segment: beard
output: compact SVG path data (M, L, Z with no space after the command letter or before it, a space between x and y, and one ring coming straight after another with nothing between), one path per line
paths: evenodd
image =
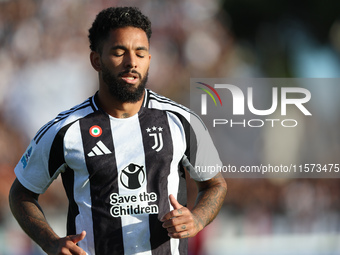
M109 69L104 65L102 65L102 75L103 81L107 84L110 94L118 100L123 103L136 103L141 99L144 94L144 92L148 78L148 69L144 77L142 80L141 74L134 70L127 70L118 74L117 77L111 73ZM127 73L133 73L138 75L140 83L136 88L133 84L129 84L117 78Z

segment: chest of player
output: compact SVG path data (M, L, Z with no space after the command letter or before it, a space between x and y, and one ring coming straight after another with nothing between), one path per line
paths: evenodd
M64 140L65 160L68 165L76 174L87 176L93 182L101 183L106 182L115 185L119 185L127 189L137 189L147 182L148 178L152 178L153 182L163 182L171 172L171 168L178 168L178 165L186 149L184 133L180 126L167 114L161 111L153 110L155 111L145 111L130 118L124 119L118 119L102 114L95 115L82 119L68 130Z

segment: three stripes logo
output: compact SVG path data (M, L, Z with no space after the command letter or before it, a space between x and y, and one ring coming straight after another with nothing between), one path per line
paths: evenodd
M95 146L92 148L91 153L90 151L87 155L88 157L92 157L97 156L110 154L112 153L105 145L102 141L98 141L100 142L97 142Z
M205 88L197 87L199 89L205 92L208 93L206 94L202 94L201 97L201 113L202 115L206 115L207 113L207 95L208 94L211 97L216 107L217 105L217 103L215 98L213 94L208 90L209 89L214 93L218 99L221 106L222 106L222 102L220 97L216 90L211 86L205 83L199 82L196 83L203 85L203 86L207 87Z

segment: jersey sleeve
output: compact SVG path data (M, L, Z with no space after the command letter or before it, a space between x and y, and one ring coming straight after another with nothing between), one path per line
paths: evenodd
M190 137L187 140L187 146L189 146L186 153L182 159L182 163L190 173L190 175L194 180L199 181L204 181L208 180L212 178L218 173L218 169L221 169L222 165L218 152L209 133L209 132L202 120L195 114L191 113L190 118L190 124L189 131L187 127L186 135Z
M59 171L50 171L51 163L50 156L56 156L57 153L62 154L64 153L61 151L55 151L51 152L53 144L55 140L55 136L48 133L38 142L34 139L32 140L27 149L15 168L15 173L17 178L22 185L26 188L35 193L40 194L44 193L45 191L62 170L67 165L62 163L64 162L59 162L57 167Z

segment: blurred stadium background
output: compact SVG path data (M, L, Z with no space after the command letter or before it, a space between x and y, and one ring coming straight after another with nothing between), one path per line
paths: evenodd
M27 238L13 218L8 207L8 194L10 186L15 177L13 170L36 131L59 112L81 102L97 90L96 74L90 66L87 32L96 14L102 9L110 6L133 5L138 7L149 16L153 24L153 35L151 41L152 62L148 87L189 107L189 85L191 77L283 77L338 78L340 69L340 2L335 0L303 0L299 1L285 0L165 0L153 1L135 0L131 1L85 0L0 0L0 255L43 255L40 249ZM190 240L190 255L302 254L315 255L340 254L340 179L297 179L281 180L267 179L228 179L228 194L223 208L217 219L196 238ZM317 139L318 145L314 152L326 161L339 159L340 143L338 127L339 123L339 107L327 99L338 95L326 88L320 88L320 93L324 98L324 108L332 116L327 132L321 136L310 126L303 131L312 139ZM65 224L67 201L59 179L41 198L41 203L51 224L60 235L65 235ZM190 191L191 199L195 191Z

